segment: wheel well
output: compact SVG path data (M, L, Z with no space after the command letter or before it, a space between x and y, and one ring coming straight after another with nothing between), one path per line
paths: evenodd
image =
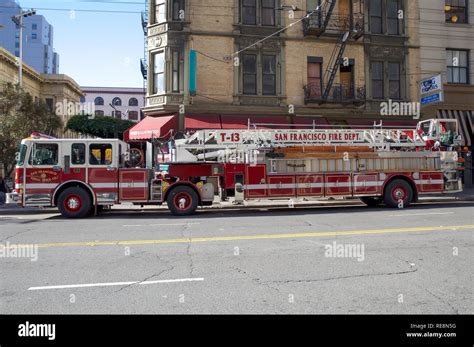
M413 202L416 202L418 199L418 190L417 190L415 182L411 179L406 176L402 176L398 175L400 176L394 176L389 179L384 185L383 194L385 194L385 190L388 185L389 184L393 181L397 179L403 180L407 182L411 187L413 191Z
M178 183L172 186L166 191L163 202L166 202L170 192L175 188L179 187L180 186L185 186L189 187L195 191L198 197L199 201L199 205L202 205L201 195L194 185L193 185L190 183Z
M61 193L65 190L72 187L78 187L84 189L88 194L91 199L92 204L95 205L95 197L90 187L89 187L83 183L75 181L71 181L73 182L69 182L65 183L59 187L56 191L53 196L53 206L57 206L58 199Z

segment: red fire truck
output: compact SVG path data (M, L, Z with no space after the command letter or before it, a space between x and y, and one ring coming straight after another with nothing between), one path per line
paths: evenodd
M125 142L118 140L91 139L54 139L36 134L21 143L16 170L15 191L7 196L7 201L24 206L56 206L64 217L82 218L116 204L126 203L161 205L166 203L174 215L183 216L193 214L199 206L209 206L218 198L240 204L250 200L273 200L324 199L337 197L358 198L371 207L384 203L389 207L406 208L421 195L461 191L462 187L459 172L458 150L461 143L456 120L429 120L419 123L416 129L387 129L379 125L366 129L326 129L317 127L282 129L260 128L249 123L248 129L224 130L201 130L168 141L170 162L154 163L147 168L141 163L130 159L134 153Z

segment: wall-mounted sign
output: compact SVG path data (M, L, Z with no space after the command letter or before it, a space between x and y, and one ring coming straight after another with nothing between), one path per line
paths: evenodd
M425 106L445 101L444 100L444 96L442 78L440 74L435 76L422 80L420 84L421 101L421 105Z

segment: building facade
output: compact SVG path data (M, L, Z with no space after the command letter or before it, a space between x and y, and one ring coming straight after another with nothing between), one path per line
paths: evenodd
M81 87L85 94L81 101L85 113L92 113L101 116L112 116L116 118L129 120L138 122L142 119L141 108L144 106L145 92L144 88L128 88L106 87Z
M420 0L420 18L419 22L421 47L420 52L421 80L436 75L441 74L444 92L444 101L427 107L423 107L423 117L428 118L457 118L461 127L461 132L463 136L463 144L473 151L474 113L474 13L474 2L467 0ZM473 171L472 156L466 156L466 163L465 182L467 186L473 186Z
M59 74L59 55L54 50L53 45L54 31L52 27L42 15L34 15L23 19L23 61L40 73L51 74ZM17 57L20 56L20 30L12 20L12 16L19 14L22 10L16 1L12 0L0 0L1 11L0 12L0 25L4 26L0 30L0 45L9 51Z
M147 93L144 115L155 117L177 113L179 118L178 125L180 131L192 127L193 119L203 119L209 127L213 123L246 123L249 118L256 121L290 124L317 123L333 125L370 124L380 119L393 124L412 124L414 114L400 115L381 115L381 104L389 99L400 102L418 101L419 45L417 21L419 17L418 0L327 0L222 0L216 1L152 0L149 7ZM322 11L314 11L319 4Z
M70 77L66 75L56 74L41 74L27 64L23 64L22 87L27 92L36 100L43 100L51 110L61 116L63 125L65 125L72 114L69 114L62 105L72 104L79 105L80 99L83 95L80 86ZM7 83L18 84L18 67L16 63L16 57L6 50L0 47L0 87ZM75 137L75 134L69 131L59 134L63 137Z

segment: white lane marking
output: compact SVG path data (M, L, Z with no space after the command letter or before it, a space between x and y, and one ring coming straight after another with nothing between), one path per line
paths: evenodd
M401 214L403 213L397 214L393 214L389 216L391 217L408 216L419 216L436 215L450 215L455 213L453 212L446 212L444 213L428 213L410 214Z
M139 227L156 226L179 226L194 225L198 225L202 223L175 223L173 224L153 224L135 225L123 225L123 227Z
M195 282L200 281L204 281L204 278L186 278L184 279L180 279L162 280L139 282L141 281L129 282L122 282L100 283L85 284L69 285L47 286L39 287L31 287L27 289L30 291L46 290L59 289L84 288L97 287L121 286L138 285L146 285L168 283Z

